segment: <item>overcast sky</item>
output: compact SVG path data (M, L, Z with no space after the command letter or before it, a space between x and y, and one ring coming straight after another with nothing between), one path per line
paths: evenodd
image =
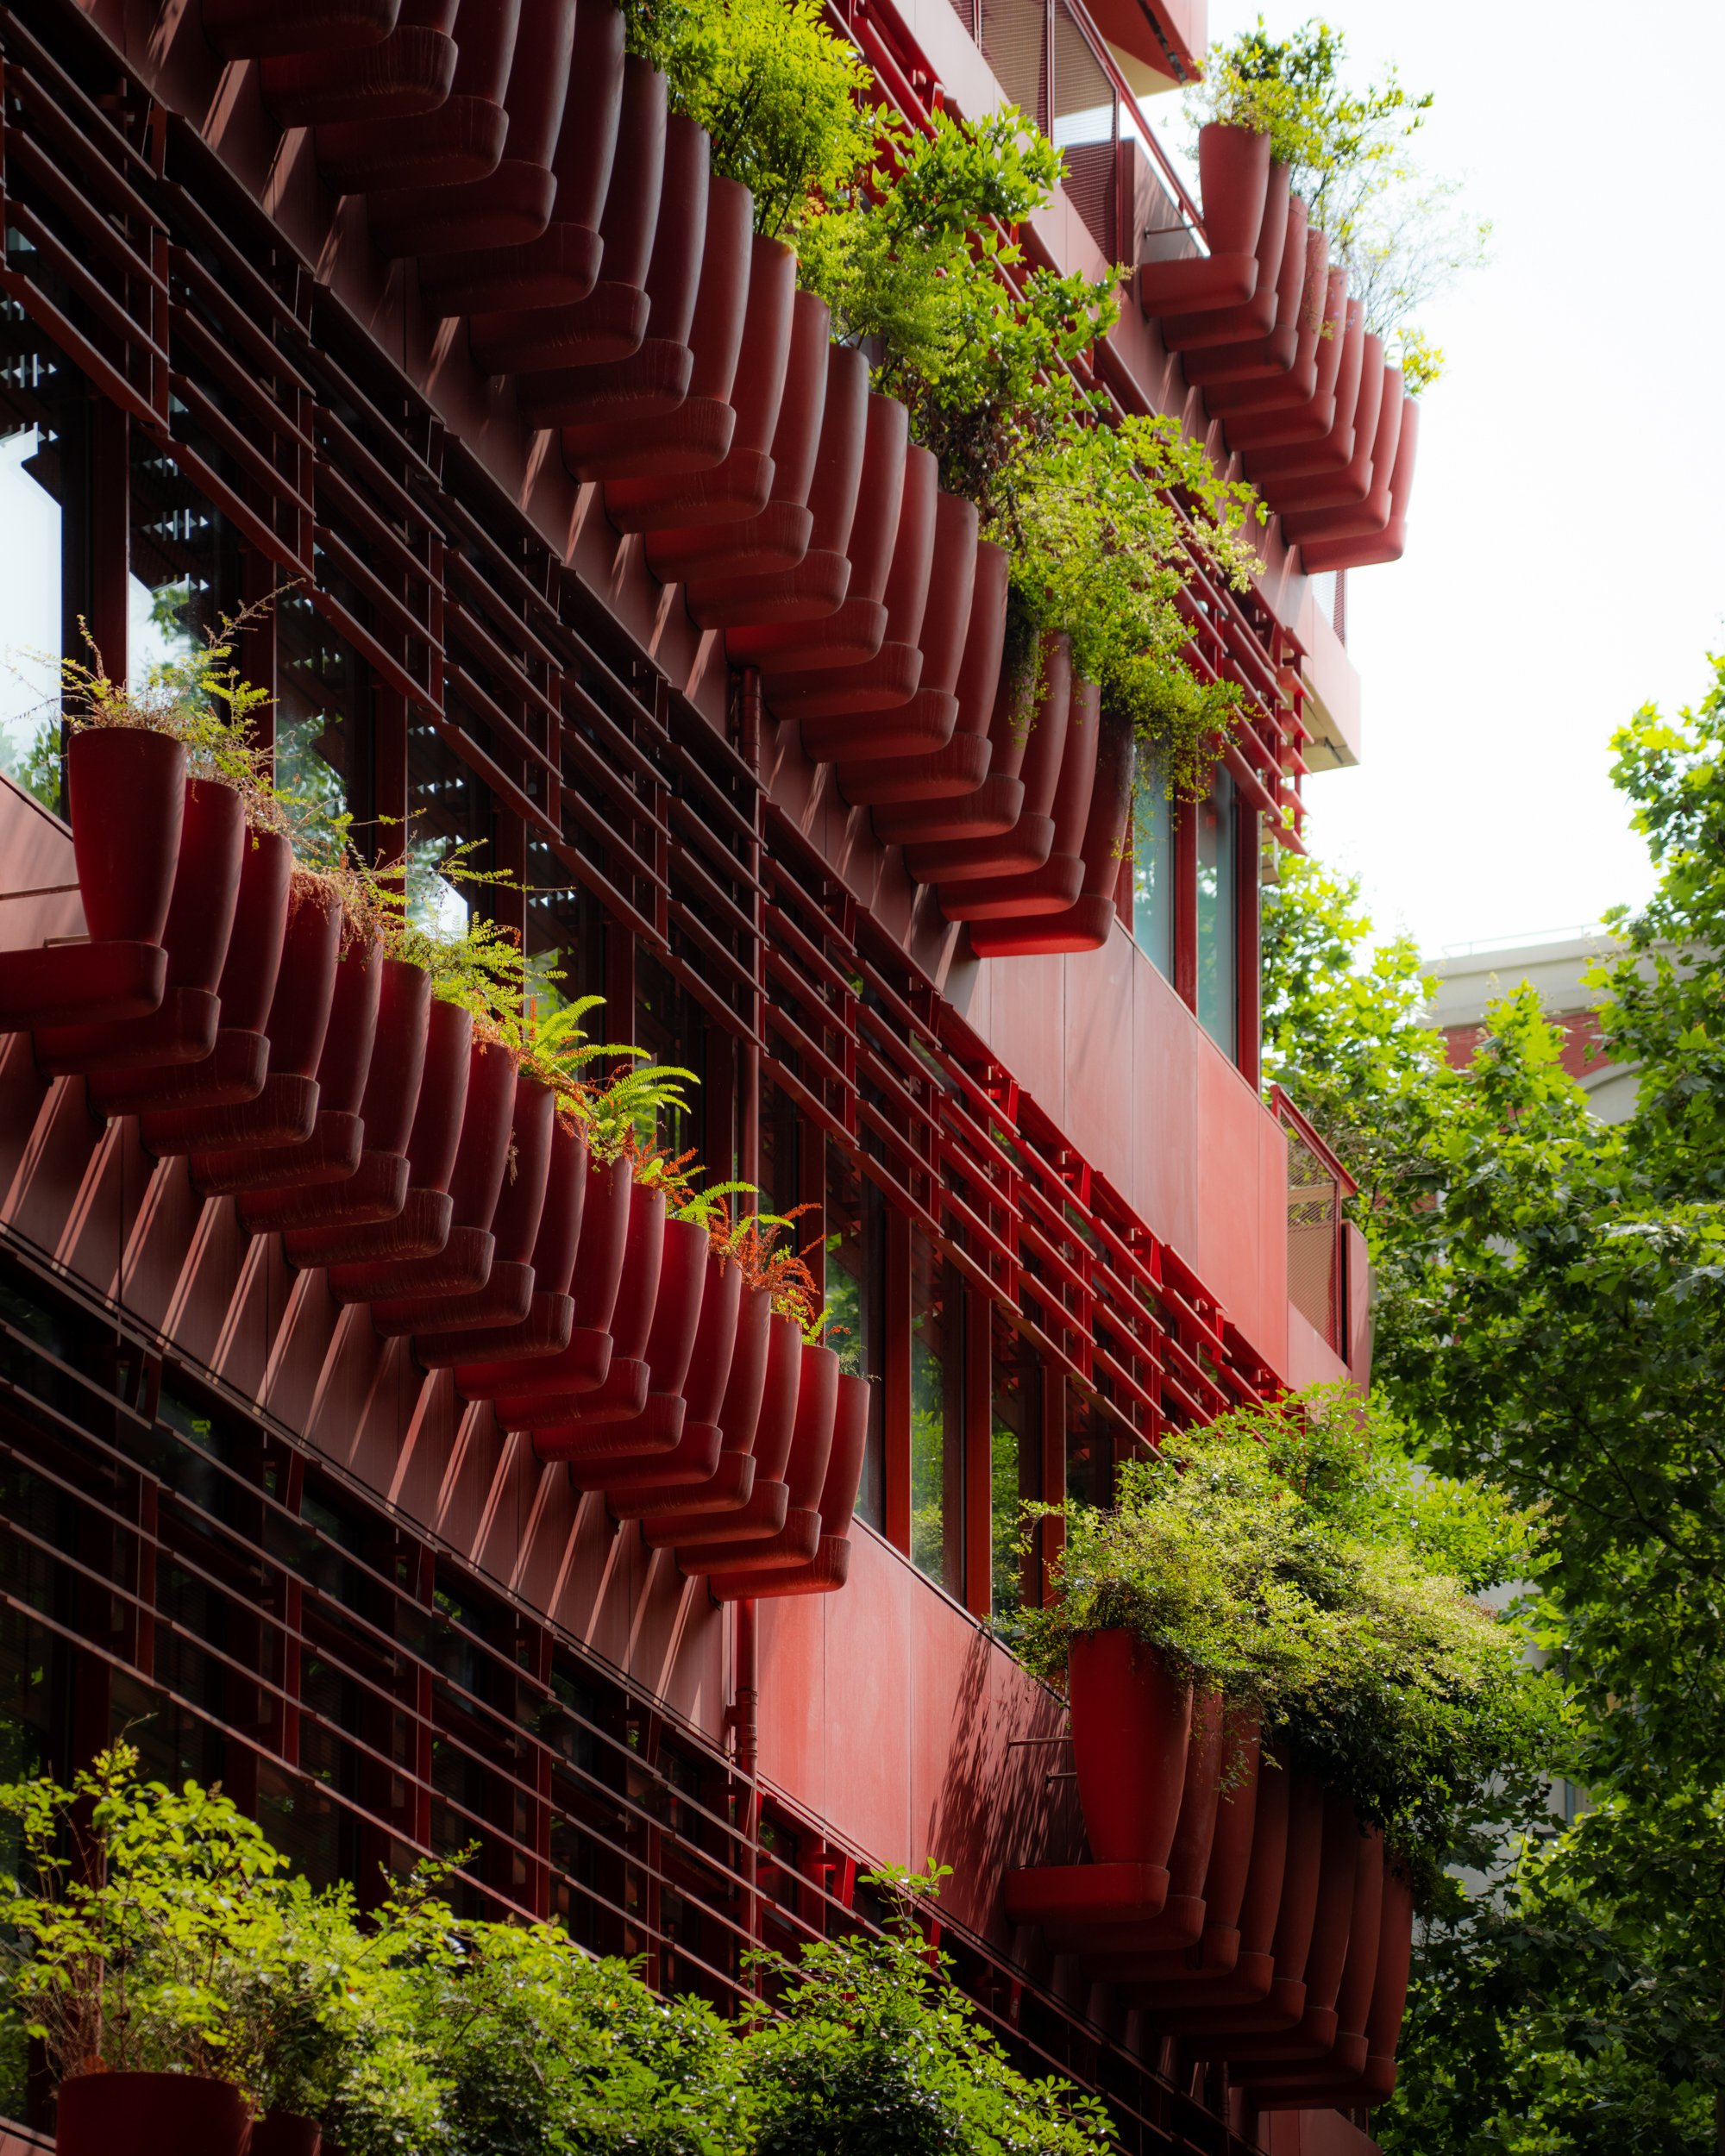
M1725 77L1725 9L1716 0L1645 0L1633 9L1596 0L1508 0L1459 10L1392 0L1264 0L1266 28L1281 34L1319 11L1347 35L1350 79L1372 78L1393 58L1407 87L1437 93L1416 147L1427 166L1465 179L1469 204L1495 224L1490 264L1426 310L1424 325L1448 355L1446 379L1426 398L1408 548L1402 561L1349 578L1349 646L1364 684L1362 766L1309 782L1310 831L1324 856L1361 871L1383 925L1407 924L1427 951L1594 922L1605 907L1646 893L1646 857L1609 775L1611 731L1645 700L1675 708L1704 692L1708 650L1724 649L1725 280L1719 275L1719 85ZM1212 36L1226 38L1257 19L1258 0L1210 0Z

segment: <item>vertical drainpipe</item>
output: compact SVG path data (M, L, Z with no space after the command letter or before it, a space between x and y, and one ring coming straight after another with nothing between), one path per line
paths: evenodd
M753 1598L735 1602L734 1695L731 1711L737 1769L747 1783L743 1854L746 1934L751 1946L760 1941L757 1890L759 1683L757 1610ZM752 902L756 931L754 962L756 987L750 1037L739 1044L737 1176L744 1182L757 1185L760 1170L760 1053L757 1043L764 1002L763 919L758 898ZM739 699L739 752L757 780L760 774L762 705L759 670L751 667L743 671ZM758 793L754 806L756 836L747 850L747 866L758 886L762 873L761 808Z

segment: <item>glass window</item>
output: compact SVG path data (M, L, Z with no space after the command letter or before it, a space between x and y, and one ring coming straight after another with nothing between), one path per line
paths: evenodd
M687 1106L684 1112L668 1112L658 1138L674 1156L693 1151L708 1181L718 1182L728 1179L724 1163L714 1164L706 1131L706 1028L703 1012L692 996L649 955L637 953L637 1005L632 1044L642 1048L650 1062L691 1072L693 1079L676 1081Z
M1227 773L1218 770L1208 799L1197 805L1197 890L1196 898L1197 1015L1205 1030L1232 1058L1236 1050L1235 822L1233 783Z
M1095 1403L1080 1396L1069 1384L1067 1395L1067 1501L1097 1507L1106 1507L1111 1500L1113 1478L1113 1431L1108 1418Z
M52 344L39 337L17 300L0 299L5 350L0 355L0 768L52 808L60 806L60 662L68 617L88 605L81 591L68 594L63 586L72 531L64 511L81 423L81 380Z
M1021 1506L1040 1497L1040 1364L1027 1345L997 1307L993 1314L991 1444L991 1607L997 1619L1014 1612L1035 1592L1032 1563L1021 1557L1019 1545L1024 1531Z
M1174 887L1173 802L1152 771L1141 780L1135 794L1132 849L1133 937L1164 977L1173 977Z
M912 1238L911 1440L911 1553L913 1564L957 1597L963 1595L963 1297L961 1280L919 1232Z
M871 1380L869 1431L857 1507L859 1515L877 1528L884 1524L883 1408L881 1386L885 1232L884 1201L877 1186L862 1177L852 1156L836 1145L827 1146L825 1223L825 1292L832 1341L846 1369Z

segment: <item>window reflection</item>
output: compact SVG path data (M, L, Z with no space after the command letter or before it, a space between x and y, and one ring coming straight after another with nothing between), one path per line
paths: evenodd
M911 1553L913 1564L957 1597L963 1594L963 1297L960 1278L919 1232L912 1242L911 1434Z
M1209 796L1196 807L1196 903L1197 1015L1205 1030L1232 1058L1236 1048L1235 817L1233 782L1226 771L1217 771Z
M1151 962L1168 979L1173 975L1174 876L1173 803L1153 772L1146 774L1137 788L1134 803L1132 868L1133 899L1132 930L1134 938Z
M997 1307L993 1316L990 1487L992 1581L991 1606L996 1618L1010 1614L1035 1595L1032 1564L1020 1556L1019 1544L1026 1529L1021 1507L1041 1495L1040 1462L1039 1364Z

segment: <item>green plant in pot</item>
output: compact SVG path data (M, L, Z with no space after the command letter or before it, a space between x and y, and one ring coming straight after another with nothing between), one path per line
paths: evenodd
M1489 1489L1418 1472L1399 1446L1391 1418L1340 1388L1319 1388L1276 1407L1239 1409L1207 1427L1167 1436L1160 1457L1125 1464L1112 1510L1069 1507L1054 1602L1019 1618L1018 1645L1032 1669L1069 1689L1085 1819L1115 1820L1127 1805L1111 1761L1109 1716L1136 1725L1141 1750L1182 1752L1181 1718L1195 1692L1211 1691L1260 1718L1264 1738L1285 1739L1300 1765L1348 1794L1428 1899L1446 1864L1489 1846L1500 1823L1534 1816L1564 1742L1565 1708L1556 1677L1530 1666L1521 1628L1476 1599L1489 1588L1538 1571L1538 1523ZM1177 1796L1178 1779L1164 1766L1156 1784Z

